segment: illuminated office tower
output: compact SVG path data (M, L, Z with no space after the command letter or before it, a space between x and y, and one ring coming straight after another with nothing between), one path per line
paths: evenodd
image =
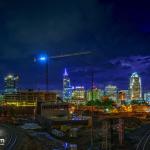
M129 86L130 94L130 99L133 100L142 100L142 89L141 82L141 78L136 72L132 74L130 78L130 88Z
M75 100L85 100L85 90L84 86L78 86L71 88L73 89L72 94L72 99Z
M88 101L93 100L101 100L101 98L104 94L105 93L101 90L97 88L94 88L92 92L92 90L88 90L87 93L87 99Z
M144 101L148 103L149 105L150 103L150 92L146 92L148 93L144 93Z
M17 87L17 82L19 78L20 77L16 76L10 74L8 75L4 78L5 84L5 88L4 92L7 93L13 93L17 92L17 88L16 85Z
M109 85L105 87L105 95L109 97L109 99L110 99L117 102L118 94L117 86L111 85Z
M65 101L71 100L72 94L72 88L70 83L70 79L67 72L67 71L66 67L63 75L63 100L67 100Z

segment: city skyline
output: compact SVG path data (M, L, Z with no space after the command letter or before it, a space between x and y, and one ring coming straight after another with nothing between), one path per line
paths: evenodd
M128 82L124 87L126 88L122 88L117 85L120 85L116 82L115 81L107 82L104 84L99 83L94 80L94 86L97 88L104 90L106 86L110 85L115 86L117 86L119 92L119 90L126 90L130 89L130 79L133 74L138 74L138 72L135 72L131 73L127 80ZM64 71L63 76L65 75L69 77L71 79L69 79L72 84L70 84L72 87L77 86L84 86L86 90L87 88L87 90L90 89L91 89L91 78L90 79L88 82L88 83L81 82L75 81L73 76L70 75L70 71L68 74L68 70L69 69L65 68L65 73ZM37 89L41 90L45 90L45 85L44 78L45 80L45 76L43 73L43 83L41 84L44 84L40 87L39 85L39 88L34 88L36 89L29 87L23 87L25 88L21 87L20 83L22 81L20 80L19 79L18 89L30 89L39 90ZM144 87L143 81L143 77L139 76L141 77L141 81L139 82L141 82L142 90L146 92L148 91L149 93L150 89L150 88L148 88ZM60 84L60 88L52 88L51 85L49 90L63 90L62 79L58 79L62 82L58 83ZM8 74L3 77L3 81L1 82L4 82L0 85L3 85L1 90L4 90L5 82L4 80L6 77L10 75L13 76L14 74L12 73L11 75L10 73ZM91 76L90 74L89 77L92 77ZM19 77L20 79L20 76ZM118 84L115 84L116 83ZM104 86L101 86L102 85Z
M150 150L150 0L137 1L127 0L27 0L23 1L19 0L0 0L0 149L9 150L82 150Z

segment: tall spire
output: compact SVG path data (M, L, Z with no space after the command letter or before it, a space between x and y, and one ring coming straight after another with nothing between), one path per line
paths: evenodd
M64 76L68 76L68 73L66 67L64 71Z

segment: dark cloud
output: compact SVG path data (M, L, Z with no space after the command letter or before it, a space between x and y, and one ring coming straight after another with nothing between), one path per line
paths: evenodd
M93 52L93 56L76 57L50 61L50 86L53 88L60 88L62 83L62 76L63 68L66 67L69 69L74 84L90 84L90 79L91 71L94 70L95 74L95 80L96 84L102 87L108 83L113 83L123 88L127 88L128 78L133 71L138 71L143 77L145 72L144 80L148 79L148 69L150 65L150 46L149 42L150 38L149 29L150 22L149 17L150 12L148 2L144 1L140 2L133 2L126 0L119 1L117 0L57 0L54 1L50 0L39 1L39 0L25 1L13 0L2 0L0 3L0 64L1 76L0 81L2 82L4 75L9 72L13 72L20 75L20 86L25 87L43 87L44 75L44 65L33 63L33 57L37 56L38 54L47 52L50 55L59 55L59 54L90 50Z

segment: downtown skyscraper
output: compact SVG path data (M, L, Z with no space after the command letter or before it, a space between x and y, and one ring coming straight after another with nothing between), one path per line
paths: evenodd
M135 72L131 75L130 80L130 87L129 85L130 99L133 100L142 100L142 92L141 77Z
M65 68L63 76L63 99L64 101L68 101L71 100L72 96L72 89L69 76L66 68Z
M17 86L16 88L17 82L19 79L19 77L14 75L8 74L4 79L5 84L5 88L4 92L7 93L13 93L17 92Z
M118 91L117 86L113 85L109 85L105 87L105 95L107 96L112 100L116 102L118 97Z

